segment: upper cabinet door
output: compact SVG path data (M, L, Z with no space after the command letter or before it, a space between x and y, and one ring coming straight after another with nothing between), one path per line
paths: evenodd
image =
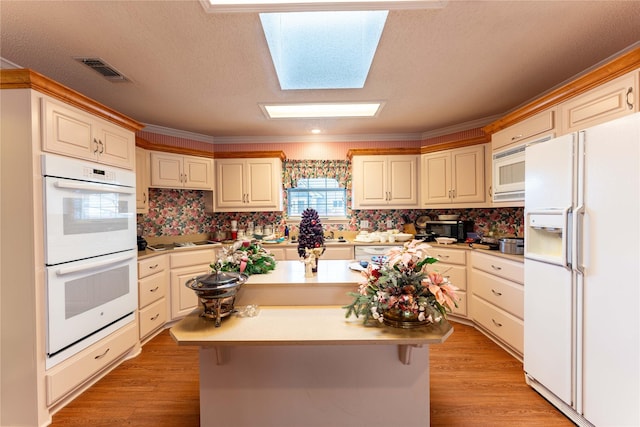
M244 212L259 211L282 211L282 164L280 158L251 158L249 159L220 159L215 161L216 174L215 211L240 211Z
M237 207L244 207L246 190L244 186L245 166L245 161L242 159L223 159L221 160L215 160L216 180L215 203L215 209L219 210Z
M352 178L353 192L353 200L354 208L368 208L388 204L387 195L387 162L385 156L355 156L353 159L353 174Z
M484 146L481 145L455 150L451 153L452 175L451 185L453 190L452 199L453 203L481 202L485 202L485 184L484 180L485 172L484 170L485 158Z
M132 132L126 130L109 124L99 120L95 127L97 132L98 148L98 161L109 165L126 168L130 169L135 162L135 139Z
M182 156L169 153L159 152L151 152L150 155L151 181L150 185L153 187L168 188L183 188L182 162Z
M282 168L280 159L266 158L260 158L256 159L247 159L246 170L246 185L248 204L253 207L267 208L277 210L282 210L281 200L282 198Z
M459 204L485 202L485 145L475 145L470 147L441 151L422 155L422 202L423 206Z
M449 149L445 151L422 155L422 198L423 204L451 203L451 155Z
M135 147L136 163L136 213L141 214L148 213L149 205L149 152L146 150L139 147Z
M418 171L418 155L365 155L353 157L352 178L353 198L352 205L354 209L364 209L381 208L385 209L396 208L419 208Z
M151 187L182 189L190 189L213 190L213 159L203 157L185 156L170 153L158 152L151 152L150 157L151 179Z
M565 134L577 131L621 117L631 114L638 110L638 85L637 80L639 71L634 71L611 81L567 101L560 106L560 117L562 118L561 133Z
M60 102L42 97L42 132L43 136L42 147L43 151L94 161L104 164L134 170L135 166L135 137L133 132L91 115L73 107Z
M213 190L213 160L209 158L189 156L184 156L183 159L184 187L187 188L192 189Z
M387 187L389 192L388 199L389 205L400 206L418 206L419 202L418 197L418 156L411 155L407 156L404 155L400 156L388 156L388 183Z

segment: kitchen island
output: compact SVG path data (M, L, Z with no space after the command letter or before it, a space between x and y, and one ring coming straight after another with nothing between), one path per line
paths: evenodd
M198 308L171 329L171 334L178 344L200 346L200 417L202 427L235 426L311 427L316 426L387 426L392 425L429 426L429 345L443 343L454 330L448 322L410 330L392 328L380 325L364 326L361 319L346 318L340 303L332 302L327 294L323 297L326 304L299 304L324 287L339 288L344 292L356 289L359 273L348 270L349 261L320 261L318 274L312 278L304 278L304 268L297 272L299 261L281 261L273 273L252 276L244 286L248 292L238 298L238 308L249 301L260 306L256 317L231 316L223 320L221 327L215 329L214 322L200 316L202 309ZM252 287L277 292L288 289L290 294L285 304L264 305L259 294L252 294Z

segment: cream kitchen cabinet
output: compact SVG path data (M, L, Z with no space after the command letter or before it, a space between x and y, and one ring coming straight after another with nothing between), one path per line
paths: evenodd
M639 85L638 80L639 74L636 70L597 87L565 102L560 105L561 129L561 134L566 134L577 131L627 115L638 111L638 91Z
M43 426L51 424L51 416L74 397L88 388L125 358L136 356L139 345L137 320L131 322L63 361L47 369L46 271L44 267L43 186L40 155L47 152L86 160L92 163L103 162L118 167L134 170L134 132L142 128L142 124L29 69L0 69L0 124L2 153L0 157L2 206L2 245L0 263L3 267L0 306L4 330L0 336L0 359L2 363L0 404L2 411L0 425ZM104 151L100 157L94 153L93 137L100 138ZM101 125L120 138L112 139L98 135ZM122 155L113 155L116 161L108 155L118 151L114 141L121 142Z
M520 358L523 356L524 332L524 263L503 258L485 253L474 251L470 255L471 259L470 282L471 293L470 310L470 316L483 332Z
M175 251L169 255L170 259L170 308L171 320L175 320L185 316L198 306L198 299L194 291L186 287L185 284L188 280L196 276L207 274L211 272L210 264L214 263L216 258L214 249L201 249L197 250L191 250Z
M248 158L238 159L229 158L215 160L216 180L216 190L214 196L214 210L219 212L230 211L282 211L282 161L278 158Z
M557 125L558 112L556 107L538 113L533 116L528 118L497 132L492 135L492 151L501 150L510 145L517 145L547 136L555 136Z
M422 207L437 205L476 203L485 201L485 144L424 154L422 154Z
M169 276L169 268L166 254L163 254L141 260L138 263L139 317L139 334L141 342L151 336L153 332L158 331L165 323L167 319L167 299Z
M457 293L460 299L457 303L458 306L453 309L451 314L461 317L467 318L467 269L466 265L467 251L463 249L455 249L443 248L435 246L428 250L429 255L438 259L438 262L430 265L430 270L439 273L448 278L451 283L459 289Z
M146 150L139 147L135 147L136 165L136 214L143 214L148 213L149 205L149 152Z
M202 157L188 156L169 153L152 151L150 154L150 168L151 170L150 187L180 189L213 190L213 159Z
M419 208L419 155L358 155L353 157L352 171L353 209L367 209L380 208L384 209L397 208Z
M41 106L43 118L42 125L42 147L43 151L94 161L105 164L132 170L135 166L135 136L134 132L116 125L62 102L53 99L42 97Z
M133 322L118 330L47 371L45 377L46 401L47 405L51 406L62 400L87 382L96 381L114 367L114 363L123 358L138 345L138 337L137 322Z

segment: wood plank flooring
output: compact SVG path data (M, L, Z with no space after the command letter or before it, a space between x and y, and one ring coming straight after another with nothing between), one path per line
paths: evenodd
M488 426L495 427L533 426L558 427L575 425L550 404L525 384L521 363L472 327L454 322L455 331L444 344L431 346L431 426ZM192 347L177 347L166 329L144 346L141 355L122 364L91 388L54 415L52 427L101 427L105 426L162 427L199 427L198 366L198 350Z

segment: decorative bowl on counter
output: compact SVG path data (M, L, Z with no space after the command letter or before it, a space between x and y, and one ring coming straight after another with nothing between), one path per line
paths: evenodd
M400 242L404 242L410 240L414 236L413 234L405 233L395 233L394 236L396 241Z
M184 285L194 291L203 305L204 311L201 317L215 319L215 326L219 327L221 323L221 319L229 315L233 312L235 299L237 293L240 288L248 279L248 275L243 273L218 271L213 273L201 275L188 280Z
M452 244L457 242L457 239L449 237L436 237L435 239L437 243L442 244Z

